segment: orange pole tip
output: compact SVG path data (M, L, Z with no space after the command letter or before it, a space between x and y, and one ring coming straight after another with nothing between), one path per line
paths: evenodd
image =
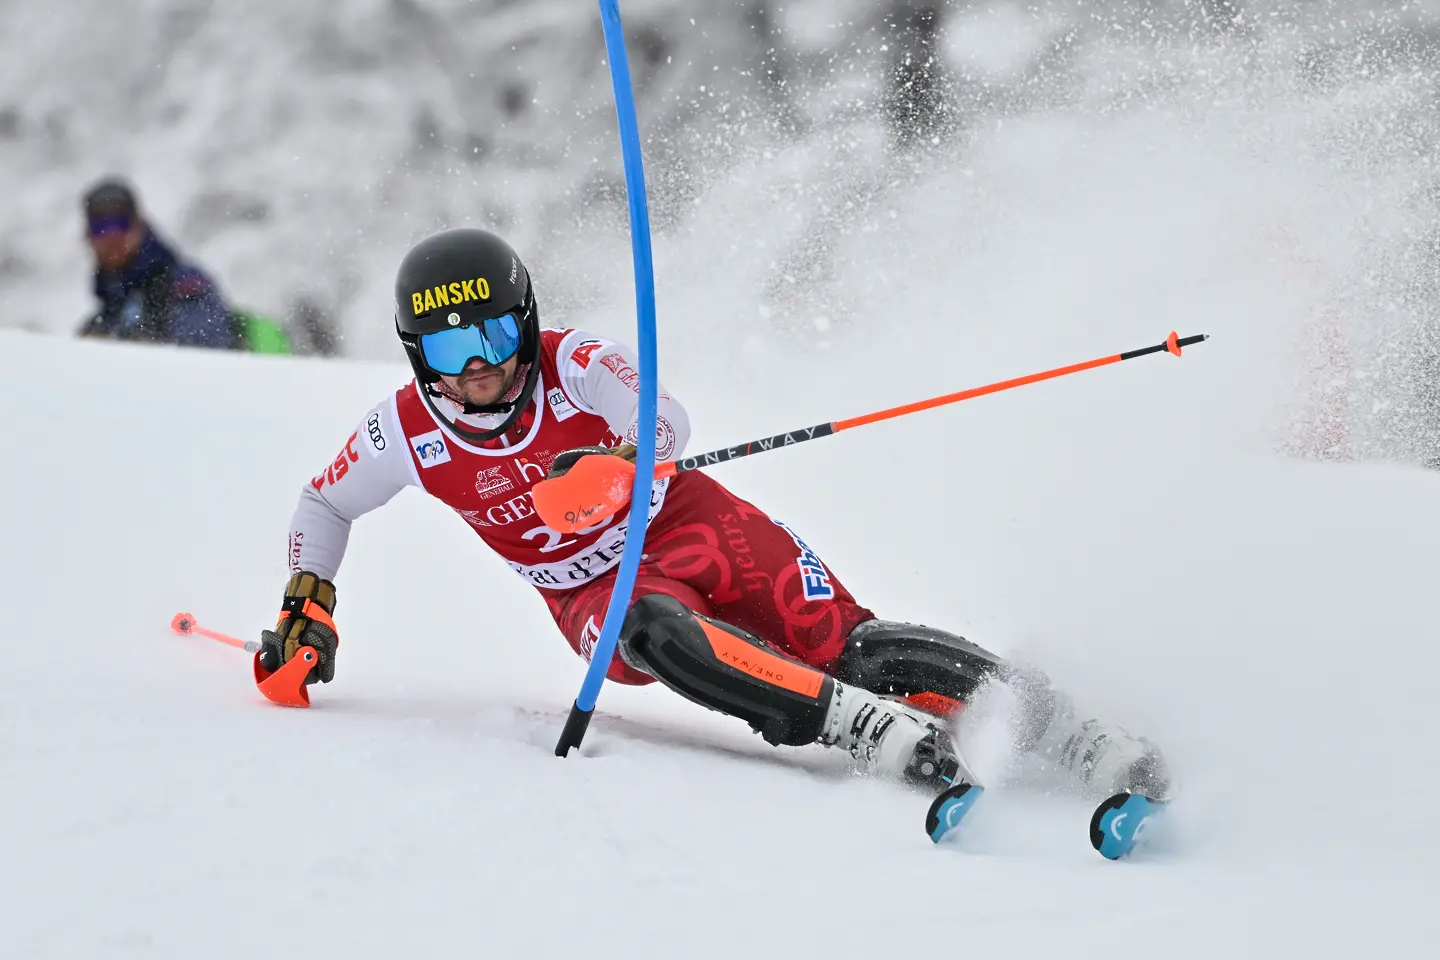
M186 612L178 613L172 618L171 625L173 631L179 635L205 637L241 649L254 649L246 641L200 626L194 614Z
M253 670L257 686L266 699L282 705L296 707L310 707L310 699L305 681L310 671L318 662L318 655L313 647L305 646L300 648L289 661L273 672L267 670L260 664L260 654L256 653L253 662Z
M533 501L537 512L546 525L563 534L572 534L582 529L599 525L615 515L629 503L635 475L635 464L621 457L605 454L592 454L581 457L565 475L538 482L532 490Z
M1166 350L1178 358L1182 355L1182 349L1178 343L1178 332L1172 331L1169 335L1166 341Z

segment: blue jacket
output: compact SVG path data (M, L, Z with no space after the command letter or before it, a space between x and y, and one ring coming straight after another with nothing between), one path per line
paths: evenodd
M242 345L228 306L213 281L197 267L179 260L178 256L149 229L132 262L117 270L96 270L93 290L101 302L101 311L84 326L82 333L123 339L238 350Z

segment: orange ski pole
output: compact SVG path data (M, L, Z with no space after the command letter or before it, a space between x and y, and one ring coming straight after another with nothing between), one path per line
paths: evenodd
M948 394L847 419L825 423L670 462L656 464L654 475L657 479L831 435L849 429L1157 353L1166 352L1179 358L1183 348L1206 341L1208 334L1181 338L1172 331L1163 343ZM635 465L616 456L585 456L564 476L539 482L532 491L536 510L549 527L566 534L598 524L621 510L629 500Z
M310 707L310 699L305 684L306 677L316 664L318 655L312 646L301 647L290 661L272 672L261 666L258 652L262 645L257 641L243 641L235 637L199 626L194 614L180 612L172 618L171 626L175 633L182 635L197 635L256 654L252 664L255 681L260 692L270 701L288 706Z
M243 641L237 638L199 626L194 614L181 612L175 615L170 624L175 633L182 635L196 635L210 639L250 652L255 652L259 650L261 644L257 641Z

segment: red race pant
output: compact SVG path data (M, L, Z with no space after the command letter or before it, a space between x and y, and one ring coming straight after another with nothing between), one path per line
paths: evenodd
M813 667L830 673L851 631L859 623L873 618L797 536L754 506L738 498L704 474L689 471L673 479L662 510L649 530L632 600L648 594L667 594L691 610L743 629L778 650ZM540 591L566 640L588 662L599 636L617 573L613 572L571 591ZM616 655L607 672L607 679L629 684L648 684L654 679L627 666Z

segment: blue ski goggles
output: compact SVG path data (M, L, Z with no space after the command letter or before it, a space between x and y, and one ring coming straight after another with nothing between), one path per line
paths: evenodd
M422 359L430 369L442 375L459 376L470 361L477 358L489 364L498 366L513 357L520 348L522 339L520 324L513 312L498 317L419 336L418 343Z
M121 215L114 215L110 216L101 216L90 219L87 225L88 237L97 238L111 233L128 231L132 225L132 220L129 216Z

